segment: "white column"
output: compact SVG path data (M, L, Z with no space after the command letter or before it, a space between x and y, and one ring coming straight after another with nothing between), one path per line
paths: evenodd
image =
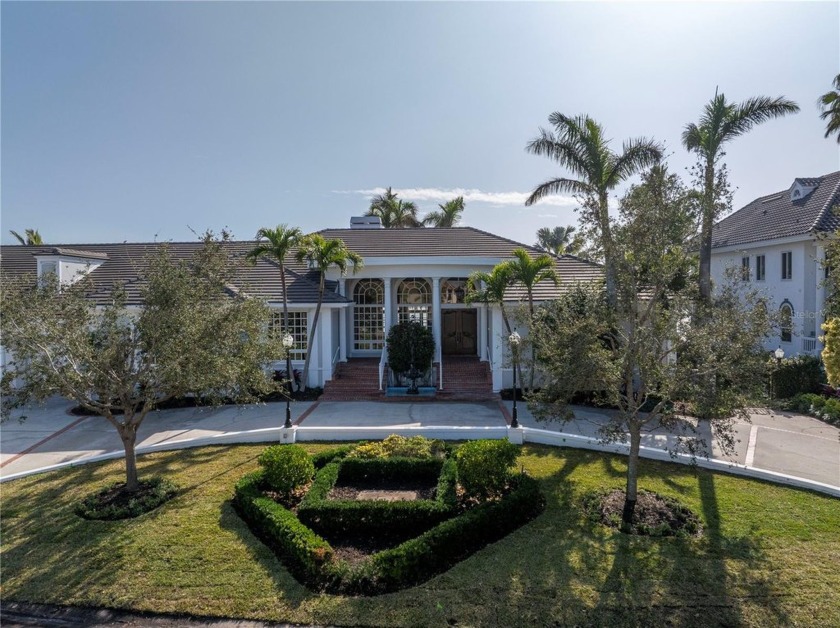
M478 330L479 352L480 361L488 361L487 350L487 310L486 306L478 306Z
M322 309L320 317L318 333L320 340L320 360L319 385L323 386L326 381L332 377L332 361L333 353L332 326L332 309Z
M384 278L384 334L386 339L393 324L392 299L392 278Z
M435 357L436 361L441 362L442 358L441 345L441 335L442 315L440 293L440 278L435 276L432 280L432 329L436 348Z
M503 340L504 325L500 309L494 306L491 311L491 335L493 366L492 374L493 392L499 392L504 386L503 368L505 364L505 360Z
M819 355L824 346L820 339L822 334L821 325L824 321L825 305L825 270L823 265L825 262L825 247L819 244L816 248L816 294L814 311L816 332L816 350Z
M347 362L348 346L347 348L348 332L348 327L352 319L352 306L341 308L339 314L339 332L340 354L340 361ZM342 278L339 281L339 294L346 297L346 279Z

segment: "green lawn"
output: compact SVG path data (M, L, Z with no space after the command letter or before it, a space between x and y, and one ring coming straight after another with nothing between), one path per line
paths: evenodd
M313 594L297 583L242 523L229 505L234 482L257 466L256 459L263 447L242 445L167 452L140 457L141 474L164 474L184 490L166 505L135 520L119 522L84 521L72 513L73 502L101 485L121 479L122 462L89 465L3 484L2 488L2 598L12 600L339 625L436 626L608 625L613 626L662 625L840 626L840 500L806 492L673 465L643 461L641 487L679 498L697 512L707 530L701 540L632 538L583 520L579 508L581 494L591 489L623 485L624 459L590 452L527 445L520 462L541 481L549 503L546 512L534 521L422 586L370 599Z

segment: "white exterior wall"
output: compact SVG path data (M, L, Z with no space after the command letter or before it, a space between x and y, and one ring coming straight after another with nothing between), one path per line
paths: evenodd
M750 256L750 286L756 289L767 297L769 307L777 311L786 299L794 309L792 342L782 342L779 329L765 343L765 347L769 352L781 346L787 356L805 353L816 355L819 349L818 339L824 307L824 291L821 286L823 274L822 267L818 259L818 250L814 240L801 238L749 244L741 247L729 247L713 250L712 259L712 279L715 284L723 283L727 267L741 269L743 256ZM792 279L782 279L782 252L792 252ZM756 281L756 258L760 255L765 255L766 267L765 280Z

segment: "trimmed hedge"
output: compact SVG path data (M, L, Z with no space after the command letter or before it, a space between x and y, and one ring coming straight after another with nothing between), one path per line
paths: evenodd
M408 479L433 484L437 482L443 463L443 459L433 458L426 458L422 459L401 457L383 458L355 458L349 457L342 460L340 466L340 482L346 483L381 484Z
M260 455L258 461L264 471L264 480L271 489L278 492L286 497L290 496L294 491L308 483L314 475L315 469L310 456L304 448L296 444L287 444L268 446Z
M515 462L520 448L506 440L475 440L464 443L457 451L455 455L458 481L468 495L480 499L485 499L491 496L500 494L505 488L511 476L510 469Z
M350 445L344 445L312 455L311 458L314 466L316 470L321 469L328 464L334 461L342 459L357 447L357 445Z
M258 471L245 476L236 484L233 505L248 525L278 556L283 557L284 563L291 573L300 580L316 585L329 578L329 571L325 572L324 566L333 561L334 552L331 546L298 519L295 514L273 500L263 495L261 490L264 483L263 471Z
M801 393L815 393L819 391L819 386L827 381L820 358L808 355L802 355L783 359L778 365L772 357L768 363L771 380L771 394L776 398L790 398Z

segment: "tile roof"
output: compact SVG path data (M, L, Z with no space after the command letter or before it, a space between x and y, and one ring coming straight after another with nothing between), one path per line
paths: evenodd
M759 198L718 222L712 232L713 248L717 248L807 234L813 231L833 231L840 227L840 218L831 209L840 202L840 171L817 177L796 179L790 188ZM791 200L791 191L797 185L817 187L803 199Z
M470 227L450 228L384 229L327 229L320 232L326 238L342 238L349 248L366 258L385 257L462 257L469 264L469 258L485 258L511 259L514 248L523 247L534 257L543 253L538 249ZM125 285L130 304L141 304L139 274L147 258L164 243L122 243L118 244L80 244L39 247L13 245L0 247L0 266L4 272L14 275L35 274L37 267L34 255L48 254L55 249L83 252L89 257L107 259L89 274L96 287L94 298L104 303L114 284L120 282ZM561 279L559 287L544 281L535 287L534 294L536 301L555 298L579 282L588 282L602 279L602 269L599 265L568 255L555 258L555 266ZM247 293L272 302L282 301L282 288L278 266L270 261L261 258L255 265L246 267L242 276L232 290L243 290ZM286 278L290 304L309 304L317 302L318 274L290 256L286 261ZM184 260L202 245L198 242L184 243L167 243L174 258ZM347 299L334 292L335 282L329 282L324 303L348 303ZM228 243L235 255L243 255L254 246L253 240ZM517 301L525 298L525 289L513 286L507 291L506 300ZM476 269L487 269L486 262Z

